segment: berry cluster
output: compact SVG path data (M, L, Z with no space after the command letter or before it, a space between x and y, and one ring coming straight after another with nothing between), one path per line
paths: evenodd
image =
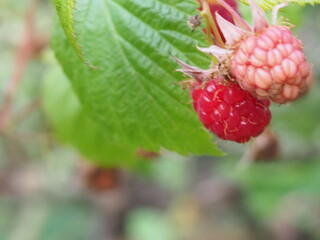
M310 74L310 65L306 62L301 41L294 37L287 26L276 25L277 17L277 11L286 4L277 5L273 12L273 25L269 25L262 10L253 0L249 0L253 17L254 27L250 27L240 16L236 8L236 4L229 6L234 0L225 1L221 0L215 0L209 7L207 0L200 0L202 15L207 21L207 27L205 32L211 44L210 48L198 48L204 52L210 54L216 58L215 64L211 64L210 69L204 70L187 65L180 60L176 59L182 67L181 71L194 79L191 89L191 96L193 100L193 106L204 126L217 135L221 139L244 143L257 136L267 127L271 120L270 101L281 104L293 101L308 89ZM214 4L220 4L219 8L224 7L228 14L224 19L217 11L213 11ZM211 36L215 38L210 40Z

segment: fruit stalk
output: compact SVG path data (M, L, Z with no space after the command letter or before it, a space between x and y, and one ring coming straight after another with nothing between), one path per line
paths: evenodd
M214 38L216 45L222 48L226 47L225 46L224 42L220 34L217 26L213 18L211 13L210 8L207 1L205 0L201 0L201 5L202 9L201 16L206 19L206 23L207 25L206 30L207 28L207 33L206 33L209 37L207 38L212 38L211 33L214 37ZM208 42L211 46L212 45L211 40L208 40ZM208 29L210 29L210 32L208 32Z

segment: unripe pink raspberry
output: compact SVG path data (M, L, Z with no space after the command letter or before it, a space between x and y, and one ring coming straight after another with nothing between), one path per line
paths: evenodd
M307 89L307 79L310 73L310 68L303 54L301 42L293 36L289 28L282 26L270 26L260 33L248 37L240 42L238 49L233 53L231 61L231 71L241 86L259 98L270 99L277 103L284 103L292 101L299 97L301 93Z
M191 90L191 94L194 108L197 112L200 120L204 125L208 129L217 135L221 139L234 141L240 143L244 143L250 140L250 138L258 136L265 128L269 124L271 117L271 113L269 110L270 101L266 100L261 100L254 97L247 91L244 91L238 84L230 83L227 85L222 84L223 79L219 78L210 80L203 86L198 81L194 84Z
M303 53L301 41L294 37L288 26L276 26L277 18L277 13L280 8L286 6L284 3L276 6L272 13L273 19L273 25L269 25L261 8L253 0L249 0L252 12L255 27L251 27L238 15L234 25L225 19L217 14L217 21L227 43L226 49L219 49L211 47L207 49L201 49L202 51L213 54L220 60L224 60L227 64L225 65L226 71L230 71L233 76L243 89L249 91L255 96L261 99L269 99L277 103L284 103L292 101L298 98L302 93L308 89L310 70L310 66L307 62ZM227 56L222 57L224 51ZM223 0L218 1L223 2Z

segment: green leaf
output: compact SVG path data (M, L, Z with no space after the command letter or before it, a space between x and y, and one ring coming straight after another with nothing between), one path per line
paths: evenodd
M186 23L188 16L195 15L197 6L193 0L182 1L178 0L167 1L161 0L78 0L75 13L75 29L79 40L87 57L98 69L90 69L83 65L75 55L60 28L56 24L53 42L53 46L59 61L77 93L87 112L108 132L108 136L112 139L134 147L141 147L148 150L158 151L162 147L184 154L220 154L211 139L211 135L203 128L195 113L192 109L189 93L181 89L177 82L183 78L180 73L174 72L178 65L169 57L170 53L191 64L206 68L209 64L209 59L196 49L196 44L203 45L204 37L201 30L193 32L189 29Z
M76 34L74 28L74 15L76 0L55 0L55 3L60 22L61 25L67 37L75 52L82 61L91 67L93 67L85 58L80 45L76 37Z
M47 78L44 85L43 92L43 103L44 109L59 137L64 142L69 143L74 146L85 156L97 164L108 167L113 166L117 166L135 168L147 162L136 155L136 149L122 144L111 141L106 131L93 121L84 110L71 87L70 83L64 75L61 69L57 65L47 72Z
M255 0L262 8L266 10L270 10L275 6L278 4L286 2L291 3L297 3L303 6L304 6L307 4L315 5L316 4L320 4L320 0ZM242 2L246 4L248 4L248 1L246 0L239 0Z

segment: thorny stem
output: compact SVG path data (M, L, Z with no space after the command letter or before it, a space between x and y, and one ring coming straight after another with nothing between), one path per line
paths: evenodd
M203 9L201 14L205 19L206 17L207 25L210 25L206 28L208 29L209 27L211 30L209 34L208 32L207 34L211 35L210 33L212 33L217 46L224 48L225 46L224 41L223 41L218 29L218 28L212 16L207 0L201 0L202 9Z

